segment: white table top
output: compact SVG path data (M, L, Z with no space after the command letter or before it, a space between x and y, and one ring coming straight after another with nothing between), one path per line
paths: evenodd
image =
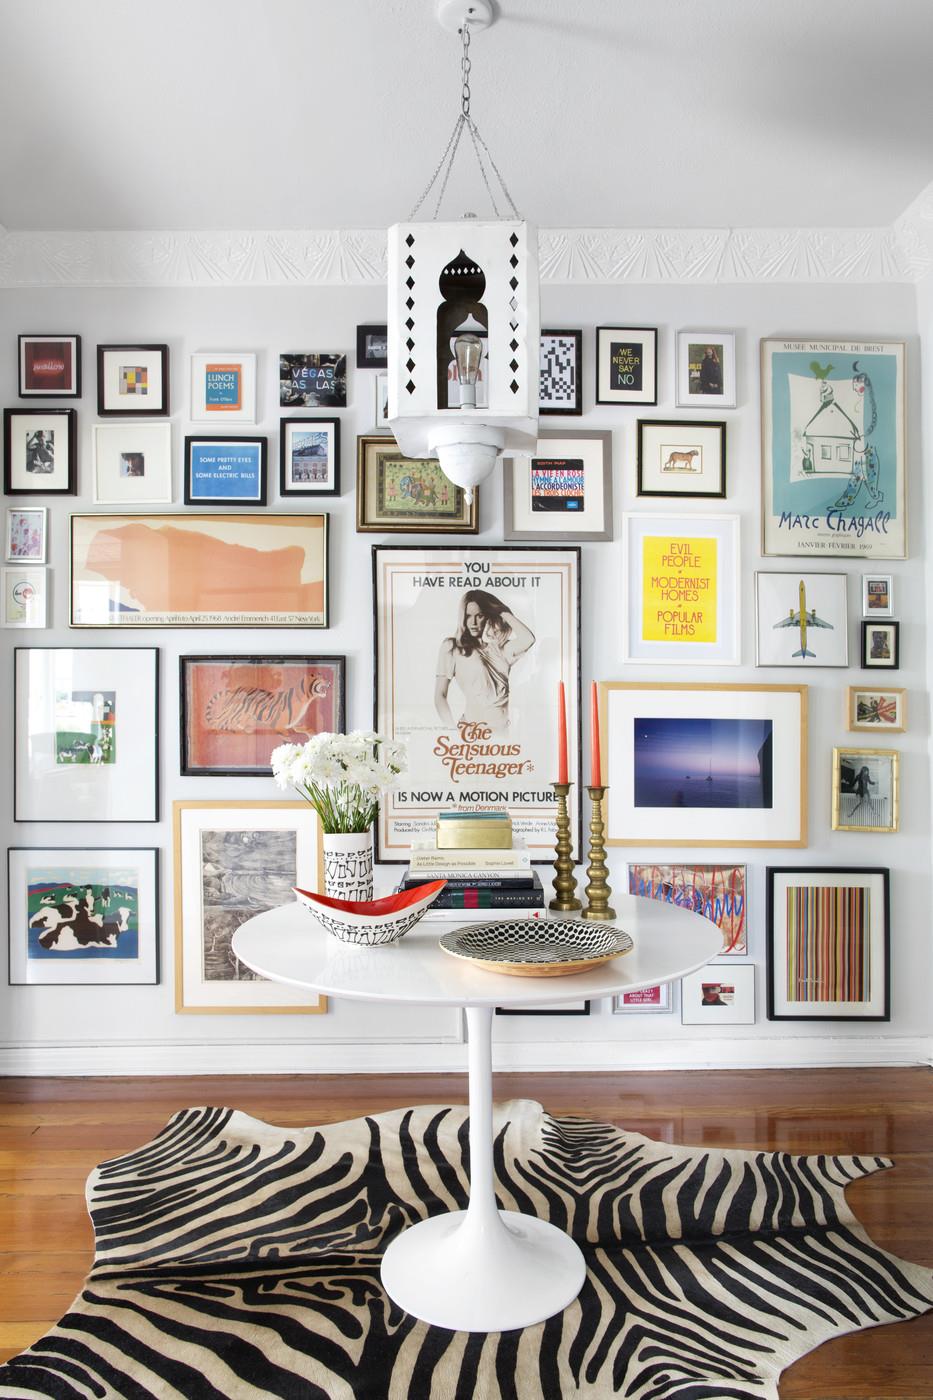
M438 939L458 925L425 917L396 944L372 948L344 944L323 930L310 913L296 902L251 918L236 931L232 944L235 955L251 969L271 980L338 997L404 1003L467 1006L522 1006L599 997L641 989L676 979L703 966L722 949L722 932L705 917L674 906L641 898L612 895L618 924L634 939L633 951L582 973L556 977L518 977L488 972L440 950ZM463 925L469 925L469 911L465 911Z

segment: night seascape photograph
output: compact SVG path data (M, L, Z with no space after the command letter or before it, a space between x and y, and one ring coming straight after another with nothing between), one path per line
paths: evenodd
M634 766L635 807L659 808L762 809L772 807L772 721L768 719L656 718L635 719Z

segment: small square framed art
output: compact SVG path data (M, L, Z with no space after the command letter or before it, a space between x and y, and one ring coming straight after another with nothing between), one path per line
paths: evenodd
M93 487L95 504L133 505L141 504L167 504L173 501L171 458L171 423L120 423L94 424L92 431L93 455Z
M23 564L46 564L47 557L48 507L7 507L6 518L5 556L7 562Z
M393 437L380 434L359 436L357 444L357 528L358 532L476 534L478 530L478 492L474 491L473 503L467 503L464 491L445 476L436 458L410 459L402 454Z
M6 495L27 494L51 494L74 495L77 488L77 412L73 409L22 410L9 408L4 410L4 491Z
M721 965L714 962L708 964L699 971L681 979L681 1020L684 1025L710 1026L754 1024L756 1018L755 1007L755 966L751 964L737 964Z
M767 906L767 1015L769 1020L861 1020L884 1021L890 1020L889 871L884 868L827 867L769 867L766 872Z
M850 731L903 732L906 728L906 691L900 688L885 688L848 686L846 710L847 727Z
M540 332L540 360L539 415L581 415L583 410L582 399L582 330L551 330Z
M613 997L612 1004L613 1013L667 1013L672 1010L671 985L666 983L634 991L617 994Z
M43 567L12 566L1 569L3 590L2 621L3 626L30 629L45 629L48 625L48 610L49 594L48 577L50 571Z
M18 392L20 398L81 398L81 337L77 335L48 335L20 334L18 338L19 387Z
M361 369L385 369L387 365L387 325L361 325L356 327L356 368Z
M893 613L893 575L862 575L862 611L865 618L884 618L891 617Z
M345 408L347 404L347 355L337 352L330 353L308 352L282 352L279 356L279 401L281 407L330 409Z
M729 332L684 330L677 334L677 361L676 402L679 407L736 407L735 348L735 335Z
M256 418L256 355L252 352L217 351L213 352L198 352L191 355L191 388L190 419L195 422L210 422L217 426L222 423L254 423Z
M283 418L280 422L280 494L284 496L340 495L340 419Z
M657 360L658 332L656 328L611 327L602 326L597 328L596 351L597 366L596 383L596 404L603 405L643 404L652 405L657 404Z
M637 496L642 497L706 497L723 498L726 494L726 423L721 421L640 420L637 425Z
M899 669L899 621L888 621L863 620L861 626L861 669Z
M19 847L8 849L10 942L9 979L11 985L153 985L159 982L159 852L155 848Z
M264 436L220 438L185 436L185 480L184 499L186 505L262 506L266 504L267 482L267 440Z
M612 538L612 467L611 432L568 431L542 433L538 439L536 455L532 457L505 457L503 461L503 489L505 540L608 540Z
M846 574L815 573L757 572L755 576L756 588L756 665L760 667L845 667L848 663L847 581Z
M895 833L899 825L899 752L894 750L836 747L833 752L832 789L832 830L839 831Z
M159 345L97 345L98 415L102 417L165 416L169 414L169 346Z

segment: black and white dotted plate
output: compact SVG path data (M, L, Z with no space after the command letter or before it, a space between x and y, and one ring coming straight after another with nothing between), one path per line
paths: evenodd
M448 954L471 961L474 965L504 974L524 976L552 976L569 975L630 952L634 945L631 936L613 924L594 925L572 920L510 920L472 925L453 930L440 938L440 947Z

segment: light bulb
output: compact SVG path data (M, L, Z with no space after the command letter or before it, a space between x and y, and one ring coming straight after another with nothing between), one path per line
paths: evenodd
M460 388L460 407L476 408L476 384L482 357L483 343L480 337L473 334L467 333L457 337L454 342L454 351Z

